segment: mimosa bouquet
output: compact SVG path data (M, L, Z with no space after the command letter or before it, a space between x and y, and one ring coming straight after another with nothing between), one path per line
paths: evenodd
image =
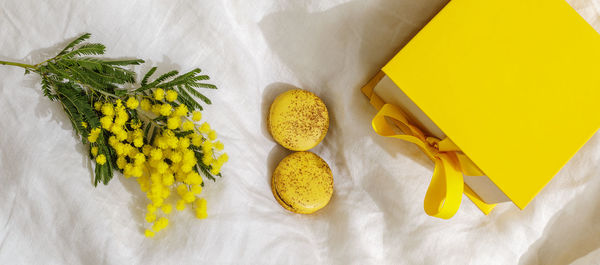
M217 140L217 135L207 122L202 122L202 105L197 99L206 104L211 104L210 100L199 92L197 88L216 89L216 86L203 82L210 77L202 74L199 68L182 74L175 70L163 74L154 79L156 67L151 68L138 83L130 67L145 62L139 59L125 60L108 60L91 56L104 54L105 46L98 43L82 43L92 35L84 34L70 43L54 57L34 65L12 62L0 61L1 65L10 65L25 68L25 74L36 73L41 77L41 88L45 96L61 105L71 122L74 130L88 148L90 157L95 163L93 184L107 184L113 177L115 169L127 178L134 178L149 200L145 218L148 223L145 235L151 237L168 225L168 216L174 208L181 211L190 205L197 218L204 219L207 215L206 200L198 197L204 185L203 179L215 180L215 177L221 177L220 169L229 158L223 151L224 145Z

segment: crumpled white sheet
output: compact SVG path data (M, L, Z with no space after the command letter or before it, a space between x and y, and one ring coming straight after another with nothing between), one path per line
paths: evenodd
M38 78L14 68L0 66L0 264L246 264L600 264L600 135L594 136L523 212L510 204L500 205L486 217L465 197L458 215L447 221L426 216L421 204L434 166L414 145L377 136L368 125L375 112L359 92L360 87L445 4L447 0L215 1L62 1L0 0L0 59L33 63L55 53L68 41L84 32L93 32L93 41L105 43L111 57L136 56L149 62L138 70L147 70L154 64L163 72L173 68L183 71L200 66L221 89L205 92L214 102L203 115L216 128L231 158L223 171L225 178L206 185L204 195L209 204L209 219L197 221L189 211L175 214L168 230L153 239L143 238L144 197L133 180L117 175L109 185L92 188L90 166L82 145L75 139L71 126L59 106L41 95ZM269 185L271 171L287 152L273 142L265 128L265 117L270 101L280 92L295 87L311 90L323 98L331 114L331 128L323 143L312 150L329 162L335 176L335 192L331 203L319 213L308 216L287 213L273 198ZM595 28L600 30L600 0L569 0L570 4Z

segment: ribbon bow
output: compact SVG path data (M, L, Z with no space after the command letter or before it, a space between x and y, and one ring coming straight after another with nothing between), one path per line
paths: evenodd
M385 104L373 119L372 125L376 133L383 136L407 141L415 144L420 147L435 164L435 168L433 174L432 179L425 196L424 205L425 212L429 215L440 218L447 219L451 218L457 211L461 202L464 184L461 168L456 155L457 148L448 138L441 140L434 137L426 137L423 132L416 127L410 124L398 107L390 104ZM404 134L397 134L385 118L392 118L395 124Z
M417 127L410 123L403 112L396 106L387 104L372 91L374 87L385 74L380 71L369 83L362 88L363 93L370 99L370 103L379 110L372 122L373 129L380 135L410 142L420 147L435 164L433 175L424 200L424 210L428 215L444 219L449 219L457 212L461 202L463 191L486 216L494 208L496 204L487 204L476 194L468 186L464 185L463 174L470 176L480 176L484 175L478 167L448 138L441 140L434 137L428 137ZM396 133L395 128L400 129L403 134ZM389 123L388 119L392 121L394 125Z

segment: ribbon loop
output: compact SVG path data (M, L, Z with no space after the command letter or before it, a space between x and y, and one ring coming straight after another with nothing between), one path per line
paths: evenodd
M433 160L437 151L426 142L424 134L416 127L410 124L407 119L399 108L390 104L384 104L372 120L372 126L376 133L382 136L394 138L410 142L417 145ZM393 126L389 124L386 118L392 119L396 125L404 134L396 134Z

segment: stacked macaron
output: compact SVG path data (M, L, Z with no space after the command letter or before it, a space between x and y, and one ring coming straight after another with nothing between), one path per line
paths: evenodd
M296 213L309 214L323 208L329 201L333 193L333 178L332 173L327 163L314 153L305 151L318 145L326 135L329 125L329 117L327 109L323 101L314 94L304 90L297 89L285 92L279 95L271 105L268 120L268 128L275 141L289 150L298 151L284 158L279 164L274 171L271 185L273 194L277 201L286 209Z

